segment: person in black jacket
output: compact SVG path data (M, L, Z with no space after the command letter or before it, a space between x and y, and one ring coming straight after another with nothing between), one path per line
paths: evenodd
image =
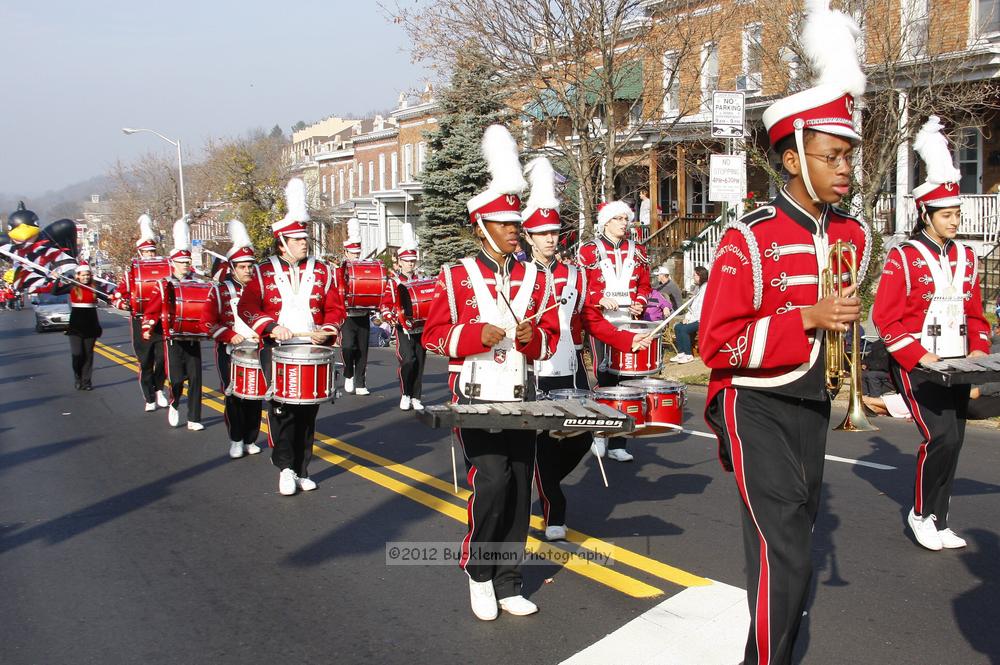
M76 390L92 390L92 376L94 349L97 340L103 332L99 322L97 311L97 299L109 301L109 296L93 287L91 268L83 261L75 270L75 281L80 284L69 283L58 286L52 291L56 295L69 294L71 309L68 329L66 334L69 338Z

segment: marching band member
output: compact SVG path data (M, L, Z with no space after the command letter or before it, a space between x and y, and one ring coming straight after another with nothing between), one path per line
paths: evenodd
M306 203L304 181L294 177L285 188L289 211L283 219L272 224L274 240L272 256L257 266L244 288L238 304L238 314L265 344L261 357L262 367L269 368L273 342L297 344L332 344L345 316L343 299L338 286L335 269L310 255L306 222L310 219ZM297 490L316 490L317 484L308 476L308 466L312 456L312 445L319 404L289 404L271 400L269 404L269 441L273 447L272 462L279 470L279 492L286 496L295 494ZM309 337L295 337L293 333L311 331Z
M80 262L75 271L75 279L79 283L93 288L86 288L73 284L56 287L52 292L57 295L68 293L71 310L67 335L69 337L76 390L92 390L92 376L94 349L97 340L102 333L97 311L97 299L111 301L110 297L103 293L93 284L90 266L85 262Z
M562 301L558 308L559 336L555 352L550 358L533 362L536 389L540 393L562 388L590 389L582 357L583 330L623 352L648 347L652 340L641 335L619 330L605 319L596 304L587 301L586 273L575 266L559 262L556 258L561 222L552 166L546 157L538 157L525 168L531 185L531 191L523 215L522 226L532 253L531 259L538 270L548 273L553 286L555 301ZM536 436L535 481L541 501L546 526L545 535L549 541L566 538L566 499L559 484L571 473L591 448L594 436L589 431L563 439L556 439L546 430Z
M917 542L929 550L966 547L966 542L947 525L952 488L964 437L970 393L970 385L942 386L912 371L917 365L947 358L986 356L990 349L990 329L983 312L976 251L955 239L961 222L959 188L960 172L952 163L952 155L938 118L932 115L914 139L914 147L926 164L927 180L912 191L919 216L911 238L889 250L871 316L891 356L890 371L897 388L907 405L923 439L918 449L914 503L907 520Z
M535 315L544 310L550 290L548 275L533 264L518 263L512 255L518 248L518 226L521 220L519 195L525 185L514 140L503 126L489 126L483 138L483 151L492 177L487 189L469 200L467 205L474 232L483 245L479 254L442 269L421 340L428 350L449 357L449 383L454 401L518 402L528 399L529 385L526 362L551 358L559 335L558 315L551 309L536 320ZM460 565L469 577L472 612L481 620L494 620L498 614L497 604L512 615L528 615L537 611L536 605L522 596L520 566L528 532L531 498L531 480L536 432L525 430L487 430L464 428L456 430L469 468L468 481L473 491L468 505L469 525L463 542Z
M144 397L145 411L154 411L158 406L163 408L169 405L164 389L166 374L162 330L159 326L153 328L148 339L144 337L142 324L143 314L142 310L133 311L131 305L131 295L136 286L132 282L133 276L131 270L126 270L112 301L113 306L130 313L133 350L139 366L138 380ZM146 214L139 216L140 237L135 244L138 260L156 258L156 235L152 227L152 219Z
M418 238L414 235L411 223L407 222L402 225L402 242L397 253L398 268L388 279L381 306L381 317L396 327L398 371L401 392L400 409L405 411L410 409L419 410L424 409L421 402L422 390L422 377L426 360L426 351L421 342L423 327L423 321L415 322L406 317L399 298L399 290L402 285L414 280L424 278L416 271Z
M254 247L242 222L235 219L228 222L228 232L233 244L227 255L229 267L224 271L226 276L213 286L203 310L202 321L206 331L216 342L216 360L223 392L226 393L224 416L230 443L229 458L238 459L246 453L253 455L262 451L256 442L260 430L262 411L261 401L242 399L226 392L229 386L231 357L230 350L235 347L250 343L256 344L257 335L238 314L237 306L244 287L254 272L255 264Z
M639 317L645 308L651 288L649 262L644 247L628 237L628 229L635 215L624 201L613 201L601 206L598 211L595 239L582 245L579 250L580 262L584 268L589 289L588 299L598 305L610 322L619 326ZM606 345L592 336L591 345L594 375L598 387L616 386L621 377L606 370L609 357ZM625 437L612 437L609 442L605 436L594 437L595 453L603 457L607 447L607 456L615 461L628 462L634 458L627 450Z
M341 332L341 347L344 366L345 392L364 396L370 394L366 386L366 371L370 339L370 310L361 308L350 308L347 313ZM348 264L361 259L362 244L359 221L352 217L348 222L348 239L344 242L345 258L339 270L340 274L339 280L343 287L348 283L344 277Z
M166 372L170 382L170 397L168 411L168 423L173 427L179 426L180 420L178 408L184 387L184 382L188 382L188 408L187 430L200 431L205 428L201 423L201 398L202 386L201 345L198 339L171 339L165 342ZM186 217L175 222L173 229L174 247L169 256L172 276L160 281L147 302L143 311L142 338L150 341L158 329L162 335L161 313L166 301L165 282L170 281L176 286L182 282L193 278L189 222Z
M863 223L834 206L849 192L854 147L861 141L853 124L854 97L864 93L865 78L857 62L853 20L825 5L807 9L802 45L820 79L819 85L774 102L762 115L771 143L789 179L773 201L725 227L707 283L699 332L702 358L711 371L705 418L719 439L721 465L734 473L741 502L750 622L744 663L781 665L790 662L807 599L812 568L811 557L812 530L819 505L831 401L826 385L824 354L826 330L846 330L860 315L860 301L847 286L844 297L821 297L821 274L828 266L829 249L837 240L852 244L857 251L859 283L866 270L870 251L869 232ZM846 274L834 276L835 284L851 278Z

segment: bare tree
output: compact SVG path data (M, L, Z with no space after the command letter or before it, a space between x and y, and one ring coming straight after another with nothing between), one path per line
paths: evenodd
M671 2L656 10L642 0L433 0L420 8L407 10L397 6L387 12L410 33L415 59L428 61L441 72L450 72L457 57L480 54L489 70L499 72L509 93L507 101L513 116L522 118L522 142L550 155L558 167L567 168L577 199L564 202L572 209L578 202L585 219L593 219L597 201L616 198L615 184L617 175L648 159L649 150L685 118L704 109L700 85L678 85L680 79L694 74L700 79L704 69L703 46L717 40L735 5L705 7L705 2ZM668 106L664 104L665 95L672 95Z

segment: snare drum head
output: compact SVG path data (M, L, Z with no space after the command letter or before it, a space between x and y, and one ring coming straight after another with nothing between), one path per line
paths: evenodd
M584 400L591 399L593 395L592 391L572 388L567 388L565 389L557 389L549 390L546 394L549 399L554 400L562 400L575 399Z
M645 392L668 393L684 392L684 385L678 382L646 377L646 378L624 381L619 384L621 386L640 389Z
M647 333L660 326L661 322L653 322L649 321L633 320L621 328L623 330L634 333Z
M288 345L275 348L273 351L273 358L278 361L289 362L293 363L297 362L322 363L331 361L335 353L332 348L314 345Z
M642 389L620 385L616 386L597 388L593 391L596 399L622 400L637 399L643 399L646 392Z
M239 346L233 349L230 356L235 360L244 364L259 364L259 353L256 345L251 346L248 345L244 346Z

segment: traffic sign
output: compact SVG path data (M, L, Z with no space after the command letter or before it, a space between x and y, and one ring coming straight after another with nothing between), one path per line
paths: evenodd
M723 91L715 91L713 95L712 116L712 136L716 138L740 138L744 137L745 119L745 96L744 92L735 91L731 92Z
M737 204L742 200L745 193L745 155L734 155L712 154L710 157L709 200L715 202L726 202L732 204Z

